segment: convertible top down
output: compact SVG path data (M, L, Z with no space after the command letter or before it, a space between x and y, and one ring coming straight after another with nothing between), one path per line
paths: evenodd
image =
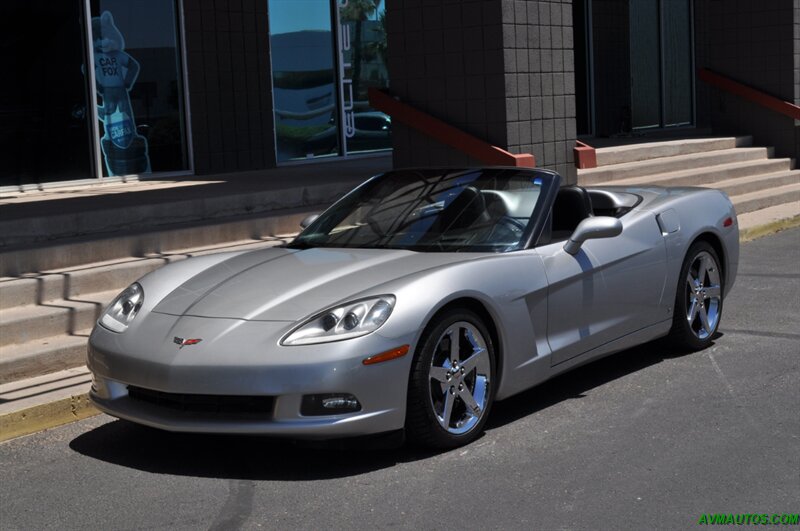
M456 447L479 437L493 403L531 387L582 363L666 335L681 349L700 350L712 342L720 322L724 298L734 284L738 262L738 228L733 205L722 191L701 188L611 187L585 189L562 185L559 174L540 169L487 168L479 169L415 169L392 171L370 179L315 218L288 247L209 255L167 265L132 284L104 311L89 340L89 365L94 377L90 397L97 407L114 416L172 431L243 433L322 439L403 430L414 442L436 447Z

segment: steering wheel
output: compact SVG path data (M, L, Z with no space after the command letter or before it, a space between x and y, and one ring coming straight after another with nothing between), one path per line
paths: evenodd
M493 225L486 239L488 241L500 240L496 243L501 243L505 240L510 239L518 239L524 231L527 225L514 218L505 215L497 219L497 220ZM506 237L505 231L510 237ZM499 235L495 236L498 231Z

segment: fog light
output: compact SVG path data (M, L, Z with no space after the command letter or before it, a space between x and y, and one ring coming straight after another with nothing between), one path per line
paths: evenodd
M300 415L307 416L331 415L361 411L361 405L353 394L340 393L338 394L330 394L304 395L301 402Z
M322 404L323 408L328 409L350 409L348 410L358 409L359 405L357 400L354 398L337 397L333 398L327 398L322 400Z

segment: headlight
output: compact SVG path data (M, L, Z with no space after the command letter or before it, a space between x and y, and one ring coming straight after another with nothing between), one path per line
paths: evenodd
M305 322L282 340L281 344L285 346L314 344L347 339L363 336L376 330L389 318L395 303L395 297L389 295L355 301L320 313Z
M109 306L105 311L100 320L100 324L111 331L120 333L125 331L136 316L144 301L144 294L143 289L140 284L134 283L123 291Z

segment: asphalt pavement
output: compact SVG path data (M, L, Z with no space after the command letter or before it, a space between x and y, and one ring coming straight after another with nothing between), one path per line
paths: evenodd
M379 450L356 447L310 447L259 438L169 434L100 416L0 444L0 527L4 529L287 529L448 528L547 529L684 529L696 526L703 513L800 513L800 228L743 244L738 282L725 302L720 335L712 348L684 356L659 341L598 361L496 405L484 436L466 448L435 454L407 448Z

